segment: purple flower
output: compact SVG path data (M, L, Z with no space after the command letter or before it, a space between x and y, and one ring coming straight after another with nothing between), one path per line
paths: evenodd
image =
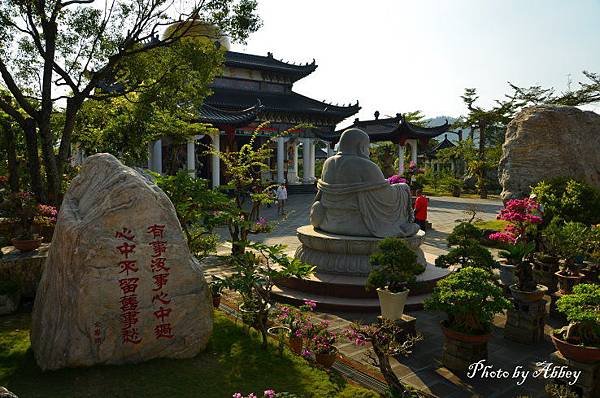
M387 180L389 184L395 184L402 183L406 183L407 181L405 178L399 175L392 175L394 176L390 176Z
M309 307L312 312L315 308L316 308L317 304L314 300L306 300L305 299L304 304Z
M233 398L243 398L243 395L239 392L237 392L233 394L232 397Z
M250 393L247 398L257 398L257 397L254 393Z
M273 389L269 389L264 391L264 398L275 398L276 396L276 394L274 390Z
M309 350L305 348L302 351L301 356L305 358L306 359L310 359L312 356L312 352Z

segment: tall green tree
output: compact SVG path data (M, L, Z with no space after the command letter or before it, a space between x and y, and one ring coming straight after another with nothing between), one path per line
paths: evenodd
M156 69L152 62L145 62L144 55L153 50L172 46L193 30L194 22L201 21L217 26L234 40L243 40L261 24L255 13L256 0L219 0L191 1L181 4L163 0L107 0L101 3L90 0L9 0L0 2L0 73L5 87L10 93L10 97L0 96L0 108L20 124L25 134L39 136L46 177L46 187L51 201L56 202L60 199L60 179L69 157L76 116L87 99L107 99L126 95L132 92L150 91L170 75L177 65ZM63 110L62 124L55 129L52 125L52 113L59 109ZM161 30L175 22L179 23L160 37Z

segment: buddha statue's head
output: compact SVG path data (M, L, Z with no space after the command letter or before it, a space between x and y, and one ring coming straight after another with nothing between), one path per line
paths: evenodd
M345 130L342 134L339 143L339 149L338 154L345 155L357 155L369 159L369 142L370 144L369 136L362 130L355 128Z

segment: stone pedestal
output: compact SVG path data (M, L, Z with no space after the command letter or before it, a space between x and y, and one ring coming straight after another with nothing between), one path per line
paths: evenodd
M463 372L467 371L470 364L488 358L487 342L481 343L473 343L460 341L446 337L445 335L444 340L442 362L445 367L454 371Z
M44 269L45 263L48 253L49 244L42 244L39 248L31 252L23 253L11 246L2 248L3 255L0 259L0 280L11 280L19 283L22 290L22 296L26 298L32 298L34 297Z
M297 228L297 236L301 243L295 253L295 257L316 267L316 272L323 272L331 274L339 274L357 276L367 276L371 269L369 262L370 255L377 250L378 244L383 238L339 235L327 233L317 230L310 224ZM424 254L420 248L426 233L420 230L416 235L402 239L417 255L418 262L424 266L427 265Z
M406 338L406 336L414 336L417 334L416 327L416 318L408 315L404 313L401 318L394 321L394 323L402 330L395 336L400 341ZM384 320L382 316L378 316L377 318L380 323Z
M546 302L544 299L534 302L523 302L513 299L514 308L507 311L507 318L504 330L504 337L508 339L519 343L526 344L537 343L544 340L544 330L546 315Z
M539 261L533 261L533 272L535 283L543 285L548 287L548 294L551 294L557 291L558 277L554 274L559 270L558 263L546 263Z
M547 380L547 383L552 383L565 384L583 398L595 398L600 396L600 363L590 364L582 363L570 360L562 356L560 352L557 351L550 354L550 361L556 366L566 366L571 371L581 371L581 374L576 383L572 386L567 383L573 382L573 378L569 379L556 378Z

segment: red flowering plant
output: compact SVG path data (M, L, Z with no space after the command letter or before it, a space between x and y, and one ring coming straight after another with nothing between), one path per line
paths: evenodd
M389 184L393 185L394 184L403 183L407 183L407 179L399 175L392 175L385 180L387 180Z
M332 332L325 328L320 330L312 339L309 343L312 350L314 354L332 354L338 351L335 346L338 337L336 333Z
M17 225L15 238L21 240L31 240L35 238L33 230L33 225L52 225L56 224L57 210L55 207L38 203L35 197L31 192L22 191L9 194L2 203L1 208L4 216L12 220Z
M298 308L288 305L277 305L273 312L273 315L276 321L290 329L290 335L294 337L304 337L305 330L304 329L308 319L307 313L313 310L316 304L313 300L306 300L303 305Z
M518 289L522 291L534 291L538 288L533 276L531 261L531 256L535 250L535 243L532 238L537 235L537 227L543 221L539 203L533 199L529 198L523 199L514 199L508 201L497 217L500 220L508 221L509 223L502 232L492 233L487 237L491 240L495 240L507 244L505 249L498 254L510 263L516 266L516 275L518 279Z

